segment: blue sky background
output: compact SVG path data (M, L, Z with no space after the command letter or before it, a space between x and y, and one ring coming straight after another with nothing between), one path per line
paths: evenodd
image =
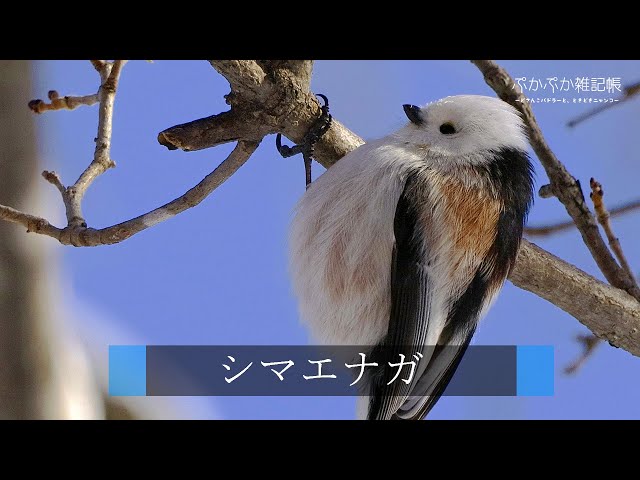
M301 158L282 159L276 152L273 137L268 137L245 166L197 207L117 245L93 248L59 247L70 295L89 303L115 322L114 328L130 332L140 344L307 344L307 332L299 321L286 270L286 233L294 204L304 192L304 171ZM104 227L138 215L176 198L210 172L232 150L232 144L197 152L169 151L156 142L158 132L170 126L227 110L222 96L230 91L227 82L204 61L132 61L125 65L116 101L112 156L118 165L94 182L85 199L84 210L89 226ZM541 398L441 398L429 418L602 419L640 418L640 359L604 344L576 376L565 376L561 370L581 352L573 337L587 330L573 318L547 302L508 283L475 336L474 344L550 344L556 346L556 396ZM366 140L382 136L407 122L401 104L422 104L453 94L493 94L476 68L467 61L317 61L314 68L313 90L329 96L332 114ZM640 100L634 100L603 113L572 130L565 126L566 121L591 108L585 104L538 103L532 107L552 149L584 186L592 175L604 185L608 206L638 197L640 173L637 133L640 129ZM72 183L92 158L98 113L95 106L37 116L43 168L58 170L66 184ZM208 399L220 418L235 419L353 419L355 399L324 397L219 397ZM502 61L513 77L621 77L622 86L640 81L640 61ZM88 61L38 61L33 98L44 98L50 88L63 94L90 94L97 89L97 75ZM595 276L602 278L577 232L572 231L533 241ZM639 218L632 214L612 221L633 268L640 272ZM567 218L559 201L537 199L529 220L533 226ZM573 90L564 94L530 93L530 97L610 98L600 93L578 94ZM119 340L99 328L93 342L107 355L107 346ZM547 182L544 172L536 158L537 187ZM314 163L314 177L322 174L322 167Z

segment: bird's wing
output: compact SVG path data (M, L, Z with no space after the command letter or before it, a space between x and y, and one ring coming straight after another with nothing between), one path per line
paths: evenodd
M425 369L413 385L409 396L396 412L392 418L408 419L423 419L433 407L445 390L457 368L468 346L477 326L479 313L486 297L486 284L479 270L467 289L454 305L448 317L446 325L441 334L436 347L428 347L434 351Z
M444 286L435 282L429 266L437 263L439 253L433 242L435 225L429 219L431 207L426 200L429 186L419 174L410 175L398 202L394 223L395 243L392 262L391 311L387 336L377 349L385 362L382 374L370 379L370 398L368 419L421 419L427 414L441 396L456 370L475 331L480 316L496 296L516 260L525 220L532 201L533 173L527 152L515 149L503 149L498 152L488 171L493 186L500 191L501 201L492 203L485 198L476 197L476 210L466 210L464 215L481 215L493 210L498 222L490 225L478 221L469 223L476 231L463 233L472 235L471 240L492 240L476 252L477 256L466 277L464 272L457 272L458 286ZM411 361L416 347L424 347L413 380L408 385L396 379L391 385L386 385L394 373L385 358L398 362L400 353L405 355L406 361ZM456 272L438 272L438 279L447 278Z
M456 369L475 330L479 312L486 295L486 283L479 272L463 294L456 299L447 299L439 305L452 305L448 313L433 302L435 294L448 296L453 293L434 291L434 280L430 276L430 263L434 261L433 252L429 252L428 230L420 220L425 185L414 175L410 175L398 202L394 222L395 243L391 268L391 313L387 336L377 348L378 359L382 362L379 375L370 379L368 419L421 418L427 414L441 395ZM400 354L404 355L405 362L416 361L417 365L413 380L407 384L401 379L406 379L410 367L405 367L400 376L388 385L399 367L389 367L388 362L397 363L401 359Z

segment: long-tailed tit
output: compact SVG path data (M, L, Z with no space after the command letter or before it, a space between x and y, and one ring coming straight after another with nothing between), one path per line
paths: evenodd
M290 233L290 268L301 315L316 341L333 345L367 345L388 348L397 360L399 353L411 358L410 346L424 346L413 380L408 385L400 381L387 385L386 376L370 377L365 395L358 404L358 417L373 419L421 419L430 411L450 381L481 319L493 302L515 262L523 227L533 196L532 166L527 151L528 143L521 118L513 107L494 97L465 95L448 97L423 107L403 105L409 122L394 133L365 144L348 154L313 182L297 205Z

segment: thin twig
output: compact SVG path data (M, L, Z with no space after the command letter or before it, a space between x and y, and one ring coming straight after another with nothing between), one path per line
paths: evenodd
M63 184L59 176L56 172L50 171L42 171L42 176L50 183L58 189L62 196L63 201L66 194L66 188Z
M591 177L590 182L591 191L590 196L593 203L598 221L605 231L611 248L621 265L635 281L635 277L633 274L624 254L618 238L615 235L610 220L611 214L607 209L604 202L604 191L600 183ZM583 344L583 352L572 364L565 368L565 373L570 374L576 373L579 369L592 355L601 340L594 335L590 334L588 335L581 335L577 337L578 341Z
M633 280L635 282L635 277L631 268L624 254L619 240L614 233L610 220L611 216L606 207L603 200L604 192L602 185L593 178L590 181L591 192L590 197L593 202L596 215L598 221L605 231L611 250L613 251L622 267ZM636 288L638 286L636 281Z
M48 93L48 97L51 103L47 103L40 99L31 100L27 106L35 113L40 114L47 111L67 109L65 110L72 110L82 105L90 106L98 103L99 97L98 93L84 96L68 96L60 97L57 91L53 90Z
M63 230L50 224L46 219L21 212L11 207L0 205L0 218L10 222L20 224L27 228L27 232L32 232L42 234L59 240Z
M567 122L567 126L571 128L603 111L607 110L612 107L622 104L629 100L640 92L640 82L629 86L624 89L623 96L617 99L618 101L603 104Z
M101 84L97 95L99 99L99 111L98 130L93 160L72 186L65 187L56 172L43 171L44 178L55 186L61 192L67 215L67 227L61 229L50 224L45 219L29 215L9 207L0 206L0 218L24 225L31 231L50 236L67 245L82 246L93 246L117 243L143 230L198 204L242 165L256 149L260 141L240 142L226 160L197 185L180 197L165 205L143 215L114 226L101 229L88 228L82 214L81 205L83 197L87 189L97 177L115 165L110 156L111 139L113 124L113 115L115 96L121 72L126 60L116 60L112 63L100 61L91 62L100 74Z
M142 231L197 205L237 171L248 159L258 146L260 142L239 142L229 156L214 170L199 183L181 196L166 204L147 213L116 225L100 229L70 226L59 228L52 225L45 219L27 214L6 206L0 205L0 218L27 227L27 232L33 232L49 236L66 245L81 246L91 246L108 245L118 243Z
M99 107L98 128L93 160L72 186L67 189L66 204L68 213L67 218L70 226L87 227L81 208L82 200L87 189L96 178L110 168L115 167L115 163L110 156L114 103L119 76L126 60L115 60L108 72L104 68L101 72L102 83L99 91L100 103Z
M116 60L112 63L101 60L90 60L92 64L100 76L100 86L96 94L78 97L68 96L60 98L58 93L54 90L49 91L48 96L51 103L46 103L41 100L32 100L29 104L29 108L36 113L52 110L67 109L71 110L80 105L92 105L99 102L99 111L98 130L93 160L72 186L65 187L58 175L52 172L43 172L44 178L55 186L60 191L65 207L68 227L87 227L82 212L81 203L87 189L98 176L115 165L110 156L113 109L116 91L120 74L126 60Z
M571 220L541 226L529 226L525 228L525 234L529 236L545 236L571 229L576 227L575 223ZM609 210L609 214L611 218L617 217L629 212L640 209L640 198L620 205Z
M551 198L555 196L553 192L552 188L550 184L546 184L542 186L541 186L538 193L539 197L544 199Z
M115 60L113 63L108 76L106 80L102 85L102 89L115 92L117 88L119 81L122 68L126 64L127 60Z
M568 375L575 374L586 362L593 354L597 346L601 343L602 340L591 334L586 335L577 335L576 340L583 346L583 351L579 357L570 364L564 368L564 373Z
M549 177L552 192L562 203L580 231L583 240L606 279L614 286L624 290L640 301L640 290L637 286L635 280L623 269L619 266L604 240L593 215L586 203L579 182L569 173L565 167L557 158L546 142L529 103L511 76L501 67L491 60L471 60L482 73L487 84L497 93L500 98L515 107L521 114L526 125L531 145Z
M66 109L67 110L72 110L82 105L92 106L100 101L100 91L94 94L82 96L68 96L60 97L56 90L50 90L48 93L49 104L40 99L31 100L27 106L35 113L40 114L49 111ZM101 80L100 84L103 85L111 72L113 64L104 60L90 60L91 64L100 75ZM119 69L116 74L119 75Z

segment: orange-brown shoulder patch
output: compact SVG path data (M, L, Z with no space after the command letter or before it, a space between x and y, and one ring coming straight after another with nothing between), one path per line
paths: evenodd
M469 254L481 259L485 257L494 242L497 230L497 224L502 207L502 203L478 187L470 187L455 179L444 177L439 181L442 195L444 213L443 219L452 235L454 252L458 252L457 258Z

